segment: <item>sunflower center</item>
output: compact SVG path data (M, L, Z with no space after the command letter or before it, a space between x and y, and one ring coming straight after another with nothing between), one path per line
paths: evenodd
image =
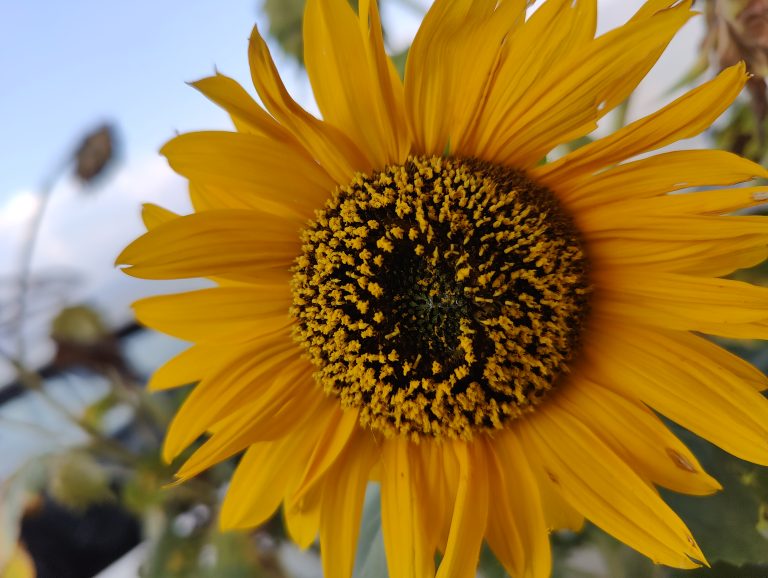
M410 157L407 162L368 176L358 174L350 185L339 188L302 233L303 250L294 267L292 313L297 320L295 334L318 369L316 377L328 395L336 396L343 406L358 408L362 426L389 435L427 436L468 439L476 433L497 428L531 410L557 382L577 348L590 293L585 253L572 221L549 190L531 181L520 171L472 159Z

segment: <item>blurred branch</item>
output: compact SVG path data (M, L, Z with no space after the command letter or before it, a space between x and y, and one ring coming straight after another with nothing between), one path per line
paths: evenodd
M56 183L64 173L69 163L69 158L67 161L57 166L44 181L38 192L39 202L31 219L20 251L17 296L17 310L14 330L16 337L16 352L15 356L16 364L20 366L24 364L26 359L26 351L24 335L24 322L26 318L30 280L31 266L42 222Z
M85 135L73 153L66 155L63 161L55 166L51 172L43 181L38 193L38 204L32 216L20 250L17 298L17 313L15 326L16 340L16 365L23 366L26 362L26 346L24 336L24 323L27 316L28 299L31 268L38 239L45 214L57 182L63 176L70 165L74 162L74 173L83 184L89 184L99 177L109 165L113 158L114 129L109 124L103 124Z

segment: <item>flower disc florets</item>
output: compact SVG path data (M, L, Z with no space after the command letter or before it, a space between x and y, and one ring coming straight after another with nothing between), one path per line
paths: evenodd
M359 408L361 425L388 435L431 436L468 439L478 431L501 428L505 422L531 410L553 386L577 348L590 293L584 251L573 224L551 191L532 182L520 171L472 159L410 157L407 162L368 176L358 174L350 185L339 188L302 234L303 252L296 262L292 284L297 337L318 369L317 378L328 394L339 397L343 406Z

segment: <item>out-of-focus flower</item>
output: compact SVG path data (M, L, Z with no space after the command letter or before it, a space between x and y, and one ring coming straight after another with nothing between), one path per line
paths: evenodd
M545 155L555 147L591 132L600 118L626 99L693 13L690 1L649 0L627 24L595 39L596 1L547 1L526 21L526 2L434 2L413 43L402 83L384 51L377 4L361 1L359 15L343 0L308 0L305 16L305 62L323 120L308 115L286 92L264 41L255 30L249 47L252 78L266 112L233 80L219 74L193 85L231 114L238 131L181 134L162 149L174 169L189 179L195 213L182 217L150 204L143 215L149 231L117 257L127 274L150 279L210 277L216 288L140 300L135 311L141 322L195 344L156 373L150 385L157 390L199 381L171 425L163 452L170 461L204 433L210 437L177 472L182 481L245 449L222 509L224 527L258 526L283 505L289 534L306 547L319 533L326 576L350 577L366 485L372 479L380 483L384 542L391 577L433 576L436 552L441 552L440 578L473 577L484 538L512 576L543 577L550 575L549 530L580 527L586 518L659 563L690 569L705 559L687 528L657 494L654 483L687 494L709 494L720 488L647 405L741 458L768 465L768 403L759 393L768 383L759 371L698 334L768 339L768 290L722 277L766 259L768 238L765 218L724 216L767 199L768 187L716 188L768 175L763 167L724 151L679 151L631 159L702 132L730 105L749 78L739 63L655 113L549 163ZM716 187L703 193L667 194L704 184Z
M56 346L56 351L53 365L60 369L68 368L73 366L90 368L99 371L115 371L127 378L132 378L133 374L126 364L115 335L108 330L100 315L90 307L80 305L64 308L54 319L51 326L51 336Z
M75 173L79 179L87 183L92 181L103 172L114 158L114 130L109 124L104 124L85 136L75 153L76 166Z
M49 470L48 492L59 504L76 511L83 511L89 506L106 501L114 500L115 496L109 485L109 479L106 472L92 455L82 450L73 450L58 455L51 459Z

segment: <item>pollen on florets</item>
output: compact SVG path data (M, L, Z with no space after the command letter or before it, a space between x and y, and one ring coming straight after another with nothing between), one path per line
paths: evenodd
M577 349L590 294L585 253L573 223L552 192L528 179L523 172L472 159L436 157L411 157L404 163L371 175L358 174L348 186L339 187L302 234L303 249L294 266L292 315L297 319L295 335L317 368L316 378L327 394L337 397L343 406L358 408L361 426L391 435L426 436L468 439L480 431L496 429L533 408L562 376Z

